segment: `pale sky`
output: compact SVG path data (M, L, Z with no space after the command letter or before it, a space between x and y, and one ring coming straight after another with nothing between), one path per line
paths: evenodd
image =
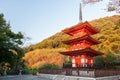
M0 13L2 13L4 14L4 18L8 21L10 21L10 23L12 31L17 32L19 31L24 33L27 36L31 38L31 40L26 44L32 44L37 43L51 36L67 27L69 27L78 23L79 21L79 6L80 0L0 0ZM106 9L107 1L109 0L104 0L104 2L102 2L94 4L84 5L83 8L83 21L88 21L101 18L102 17L115 15L115 12L106 12L105 7Z

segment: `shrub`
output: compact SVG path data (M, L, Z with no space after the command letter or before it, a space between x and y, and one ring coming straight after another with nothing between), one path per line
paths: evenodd
M95 68L104 68L104 57L100 56L98 56L94 58L94 62Z
M34 75L36 75L38 71L38 69L34 68L32 69L30 69L30 73Z

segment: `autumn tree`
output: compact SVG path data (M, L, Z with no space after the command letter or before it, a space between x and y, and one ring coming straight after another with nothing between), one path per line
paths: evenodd
M89 22L91 25L99 30L99 33L96 34L91 37L93 37L98 40L102 42L101 43L97 45L94 45L95 49L101 52L105 53L106 54L102 57L95 58L96 60L95 59L95 64L99 63L102 65L99 66L104 66L104 65L108 66L112 64L113 63L106 62L110 60L115 64L119 64L120 62L120 33L119 35L120 31L120 16L116 15L114 15L114 16L102 18L94 20ZM31 67L34 66L38 66L40 63L40 65L46 62L56 63L61 64L59 63L65 61L63 57L59 58L61 57L55 54L60 52L59 51L64 50L65 50L65 48L69 47L62 43L62 41L65 41L70 39L70 35L69 37L68 35L61 32L59 32L54 35L49 37L50 38L45 39L37 44L32 45L27 48L28 52L29 53L26 53L24 57L26 62L27 66ZM117 59L113 60L115 56L115 58ZM59 50L58 49L58 48L62 48ZM45 48L47 49L42 49ZM55 51L50 51L53 50ZM113 57L110 56L112 55ZM42 57L45 56L47 57ZM103 64L100 63L105 63ZM60 60L61 59L63 60Z
M101 41L101 44L93 46L96 47L97 50L102 51L105 55L100 57L96 57L95 60L95 64L101 66L105 66L103 67L110 68L119 67L120 63L120 33L119 35L120 31L120 16L116 16L109 18L107 17L103 19L96 20L96 22L92 22L93 25L94 23L94 27L98 28L100 31L101 32L93 36L96 38L100 41Z
M119 32L120 34L120 29L119 20L116 21L118 22L113 22L117 20L112 21L114 20L107 18L106 19L102 19L96 20L96 22L92 24L96 24L97 25L93 26L97 28L101 31L97 34L93 36L98 39L100 42L101 40L101 44L95 46L97 50L99 50L105 53L106 54L111 54L109 53L113 54L117 54L115 53L119 52L120 48L120 36ZM120 19L119 16L118 19ZM114 17L116 17L115 15Z

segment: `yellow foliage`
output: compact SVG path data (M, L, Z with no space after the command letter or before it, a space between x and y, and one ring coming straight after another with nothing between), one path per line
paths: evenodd
M30 52L26 53L23 59L25 60L25 64L29 67L31 68L36 67L38 68L39 67L43 64L48 63L55 64L61 66L63 62L68 58L64 56L59 53L60 51L64 51L65 49L63 48L67 47L65 48L70 47L65 45L61 42L69 39L69 36L61 32L59 32L52 36L35 45L28 47L29 48L25 50L27 50ZM120 55L115 53L120 52L120 16L114 15L116 16L102 18L98 19L95 20L90 22L91 25L99 30L100 32L92 36L96 39L102 42L101 43L101 44L96 45L92 46L96 48L95 49L100 51L101 52L105 53L106 55L109 54L119 55L120 57ZM47 49L44 49L45 48Z
M61 66L63 63L65 59L65 57L58 52L62 51L66 51L65 50L64 48L59 48L55 49L37 49L29 52L25 54L26 55L22 58L25 60L25 64L29 67L32 68L38 68L43 64L48 63L55 64L59 66Z

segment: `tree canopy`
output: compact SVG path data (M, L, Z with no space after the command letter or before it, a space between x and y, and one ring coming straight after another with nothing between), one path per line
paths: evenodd
M94 45L95 49L101 52L105 53L106 54L102 57L96 57L95 59L95 63L101 64L101 67L102 65L103 67L105 63L107 67L110 64L112 67L112 63L110 63L109 64L109 60L115 64L116 64L120 63L120 34L119 35L120 31L120 16L116 15L114 15L114 16L102 18L94 20L89 22L91 25L99 30L99 33L96 34L91 37L93 37L98 40L102 42L101 43L97 45ZM37 63L42 64L44 61L45 63L44 58L41 58L41 56L48 56L48 53L51 54L51 57L46 57L46 62L48 59L50 63L54 62L51 60L53 59L49 60L51 58L53 58L55 64L56 63L60 63L57 61L59 57L59 59L64 59L64 57L58 56L56 56L59 52L57 48L61 48L61 50L65 50L64 48L70 47L62 43L62 41L64 41L70 39L70 35L69 37L68 35L63 33L64 32L59 32L54 35L49 37L50 38L45 39L37 44L32 45L28 47L25 48L28 50L28 54L27 52L24 58L26 63L29 67L35 65L37 67L39 67L39 65L36 65ZM51 52L51 49L54 49L54 52ZM41 61L37 60L39 59L43 59ZM31 63L31 61L33 62L35 63ZM65 61L61 61L59 62L63 62ZM57 58L56 60L54 59ZM102 64L100 63L104 63ZM45 48L47 49L44 49ZM40 58L37 58L38 57Z
M108 17L101 19L94 21L96 22L92 21L91 24L93 25L95 25L93 26L97 28L101 31L95 35L93 36L100 41L101 41L101 44L95 46L97 50L104 52L105 54L109 54L110 53L115 54L120 51L120 33L119 35L120 31L120 16L115 16L111 17Z
M120 31L120 16L114 15L116 16L102 18L94 20L90 22L91 25L99 30L99 33L98 33L92 36L96 39L102 42L101 43L101 44L93 46L98 50L101 51L107 54L107 53L111 53L113 54L119 52L120 48L120 33L119 35ZM28 51L36 49L51 48L58 48L69 47L61 42L69 39L70 39L70 36L66 34L62 33L64 32L59 32L54 35L36 44L32 45L28 47L25 48L28 50Z
M19 59L22 57L23 53L24 53L22 48L19 46L23 44L22 40L24 39L24 35L20 32L16 33L12 31L10 27L11 27L9 22L8 24L7 21L4 19L4 15L2 14L0 14L0 67L6 66L4 65L7 63L8 63L10 68L11 68L11 69L16 67L16 63L17 64Z

